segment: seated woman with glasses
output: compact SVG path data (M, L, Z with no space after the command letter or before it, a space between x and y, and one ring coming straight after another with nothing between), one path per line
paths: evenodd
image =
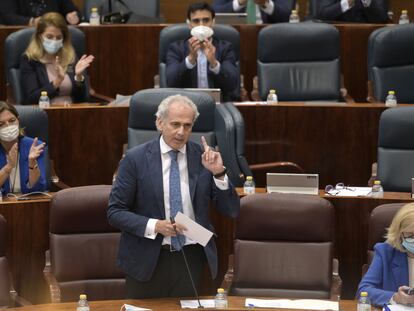
M75 51L71 41L70 33L65 20L59 13L47 13L41 17L38 23L34 34L27 49L21 59L20 64L22 88L25 94L24 104L29 105L37 104L42 91L46 91L52 103L57 102L83 102L88 101L88 88L85 77L85 71L90 65L95 58L91 55L83 55L77 62Z
M409 295L409 291L410 287L414 286L414 203L410 203L401 208L394 217L386 235L386 242L376 244L374 258L367 272L361 281L358 288L358 295L362 292L368 292L368 296L374 305L381 306L384 304L392 303L405 304L414 304L414 295Z
M2 194L13 193L27 193L37 191L43 191L47 190L45 162L43 152L45 144L36 138L31 138L24 136L23 131L19 125L19 115L14 106L9 106L4 102L0 102L0 185Z

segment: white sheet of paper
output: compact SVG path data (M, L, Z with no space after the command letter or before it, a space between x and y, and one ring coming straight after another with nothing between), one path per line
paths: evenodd
M412 306L397 304L391 304L387 307L392 311L413 311L414 309L414 307Z
M142 310L151 311L151 309L144 308L138 307L132 305L126 304L124 304L123 307L124 307L126 311L138 311Z
M330 195L335 196L355 197L368 196L371 194L371 187L347 187L347 188L339 190L334 189L330 191L329 192Z
M339 311L339 304L337 301L333 301L313 299L299 299L295 300L285 299L260 299L246 298L245 305L246 307L277 308L293 309L314 310L330 310Z
M204 247L206 246L208 242L211 238L213 234L213 233L197 223L191 219L187 216L180 212L178 212L175 218L175 222L182 225L186 227L187 229L188 230L184 231L184 235L198 243Z
M184 308L197 309L199 305L197 300L182 300L180 301L181 305L181 308ZM201 305L205 308L214 308L215 306L214 299L200 299L200 301Z

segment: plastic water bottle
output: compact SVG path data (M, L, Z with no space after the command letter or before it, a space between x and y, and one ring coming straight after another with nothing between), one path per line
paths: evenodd
M357 311L371 311L371 303L367 292L361 292L358 300L357 307Z
M48 95L49 94L45 91L42 91L39 100L39 108L46 108L50 107L50 101Z
M289 20L289 23L299 23L300 21L299 17L296 10L292 10Z
M396 107L397 105L397 99L395 95L395 91L389 91L387 97L386 96L385 106L388 107Z
M90 311L89 304L87 300L87 296L85 294L81 294L79 297L79 299L76 311Z
M227 308L228 306L227 294L226 293L223 288L218 288L217 291L217 293L215 297L215 308Z
M371 195L372 197L381 198L383 197L384 191L380 181L379 180L375 180L371 190Z
M94 7L91 9L91 13L89 21L90 25L100 25L100 16L96 7Z
M399 24L406 24L410 23L410 21L408 15L408 11L406 10L402 10L399 21Z
M272 89L269 92L269 93L267 97L267 104L277 104L278 102L278 98L276 92L276 90Z
M252 176L248 176L247 175L246 180L244 183L244 193L247 194L254 194L255 192L255 184Z

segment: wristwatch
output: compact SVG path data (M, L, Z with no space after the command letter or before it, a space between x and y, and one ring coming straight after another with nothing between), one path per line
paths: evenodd
M37 161L33 167L30 167L29 165L29 169L32 170L36 169L38 166L38 164Z
M225 175L227 171L227 169L224 165L223 167L225 169L221 172L212 176L214 176L214 178L219 178Z

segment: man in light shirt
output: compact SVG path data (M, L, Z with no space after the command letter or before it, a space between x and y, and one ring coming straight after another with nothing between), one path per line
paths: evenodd
M118 255L118 264L126 275L127 298L132 299L170 297L182 297L195 296L180 249L184 249L196 287L200 282L202 273L206 260L209 265L212 277L216 277L218 264L217 253L214 237L203 247L184 235L186 229L178 221L175 225L170 221L179 211L209 230L214 231L209 215L210 200L214 201L219 212L235 218L240 210L240 201L235 189L229 181L220 153L209 147L203 136L200 144L189 141L194 123L198 116L197 106L188 98L180 95L175 95L165 98L158 107L156 124L161 136L146 143L130 149L120 163L118 174L109 199L108 220L111 225L121 230L121 237Z
M388 0L320 0L318 18L324 20L356 22L369 23L388 23L388 9L389 5Z
M289 0L253 0L256 5L256 24L271 23L288 22L292 7L291 6ZM229 13L246 12L247 2L249 0L215 0L213 6L213 7L217 13Z

